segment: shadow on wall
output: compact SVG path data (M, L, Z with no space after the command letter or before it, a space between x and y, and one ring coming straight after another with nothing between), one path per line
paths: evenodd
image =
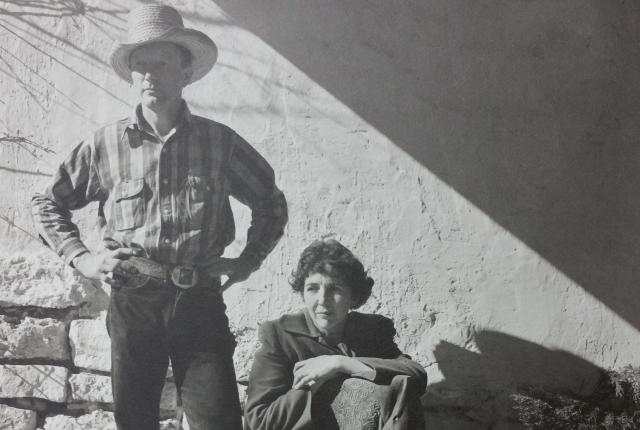
M480 352L473 352L447 342L440 342L434 352L439 368L445 379L441 382L431 385L423 399L428 412L435 412L461 408L466 409L468 414L485 422L494 422L506 417L515 420L517 416L510 395L524 391L531 387L557 393L571 394L579 398L592 394L602 373L602 369L566 351L552 350L516 337L493 331L481 331L476 334L475 340Z
M33 75L46 84L47 90L51 90L64 97L64 107L73 113L83 116L84 109L73 101L71 97L57 89L55 83L49 81L24 60L32 54L49 59L63 68L124 104L129 103L111 91L67 64L67 59L72 58L108 68L107 63L95 53L80 46L83 42L74 40L70 37L61 36L59 29L52 32L52 21L58 25L60 20L67 20L66 25L74 26L69 35L80 35L83 26L86 32L96 34L109 40L126 31L122 15L129 12L111 1L106 2L106 7L91 6L80 0L17 0L10 2L0 2L0 31L8 39L18 40L25 50L19 56L0 45L0 72L10 79L15 81L23 90L43 111L47 111L42 100L47 92L29 83Z
M237 24L253 32L395 143L399 147L634 326L640 328L638 284L640 280L637 265L631 263L640 257L639 197L640 172L637 168L640 100L640 63L637 47L639 43L640 6L637 2L572 0L563 3L552 0L529 1L409 0L398 2L371 0L317 2L228 0L214 0Z

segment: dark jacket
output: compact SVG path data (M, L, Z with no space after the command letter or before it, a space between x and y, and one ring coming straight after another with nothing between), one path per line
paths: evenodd
M296 362L323 355L347 354L370 366L375 372L374 383L379 384L390 385L396 375L408 375L413 382L413 391L418 390L420 395L425 391L427 379L426 373L421 365L401 353L394 341L395 329L392 320L379 315L350 312L345 328L345 335L341 347L332 347L323 342L318 331L305 313L283 315L280 319L263 323L260 328L260 336L261 346L255 356L250 376L248 394L245 409L246 423L251 430L282 430L313 429L311 410L313 391L308 389L292 389L293 371ZM406 382L394 381L395 386L406 389ZM406 399L406 393L399 393L397 398ZM404 407L405 413L407 408L399 404L395 413L403 412L398 408ZM385 427L384 428L402 429L403 427ZM396 419L397 422L407 421Z

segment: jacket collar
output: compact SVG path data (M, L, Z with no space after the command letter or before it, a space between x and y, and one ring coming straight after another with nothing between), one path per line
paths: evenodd
M293 314L286 314L281 317L280 323L284 330L290 333L302 335L314 338L320 338L322 335L314 324L307 310L303 308L302 312Z

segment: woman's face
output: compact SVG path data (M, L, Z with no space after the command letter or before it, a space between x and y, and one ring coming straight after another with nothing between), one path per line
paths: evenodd
M328 275L320 273L311 273L305 281L303 292L302 296L307 310L317 328L326 336L334 336L341 337L347 315L354 302L351 289L340 281Z

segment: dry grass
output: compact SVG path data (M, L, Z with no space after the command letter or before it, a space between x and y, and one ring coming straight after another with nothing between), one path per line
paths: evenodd
M533 388L528 388L519 393L512 396L514 407L521 422L528 428L534 430L640 430L640 368L628 367L619 371L605 371L596 389L588 398L579 398L565 394L554 393Z

